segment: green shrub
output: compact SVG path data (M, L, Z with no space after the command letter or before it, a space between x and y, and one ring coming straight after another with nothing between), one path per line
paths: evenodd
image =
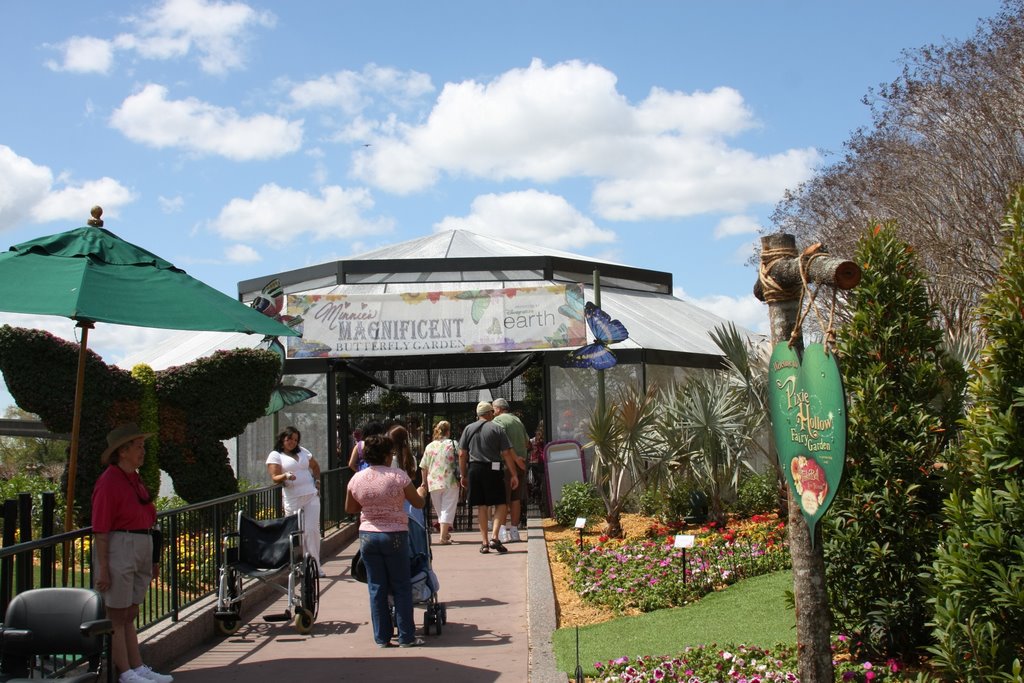
M649 517L656 517L660 516L664 503L662 496L657 489L650 489L642 492L637 499L637 509L640 514Z
M592 485L584 482L573 482L563 486L561 499L554 509L554 518L561 526L573 526L579 517L585 517L589 526L596 521L604 519L605 506Z
M855 260L863 265L863 278L850 295L850 320L841 331L838 351L849 407L846 466L833 506L823 520L824 554L829 600L836 630L852 637L858 655L897 657L907 660L917 659L931 639L926 587L921 577L931 562L938 537L940 504L945 491L934 465L940 461L961 410L965 371L943 351L943 333L935 324L935 307L929 299L926 277L915 253L899 237L897 224L889 222L872 228L859 240Z
M741 516L748 517L757 514L769 514L777 511L779 506L779 493L777 473L773 469L768 469L760 474L749 473L741 482L738 489L738 497L733 510Z
M665 492L660 516L662 523L669 525L677 525L685 523L687 517L691 515L692 507L692 494L701 489L693 482L688 480L681 483L677 483L674 487Z
M999 276L978 311L987 344L974 368L970 386L973 405L964 421L962 441L948 468L956 485L944 504L945 527L932 568L935 588L932 598L935 644L931 649L933 666L948 679L971 681L1021 680L1021 664L1024 660L1024 579L1024 491L1021 472L1024 452L1024 318L1021 314L1021 297L1024 290L1024 189L1018 189L1004 225L1006 245Z
M837 351L848 402L848 444L843 478L829 513L823 519L824 555L834 629L850 636L856 656L893 657L914 661L929 641L927 595L921 573L931 564L938 536L940 504L945 491L935 471L961 411L964 371L942 351L943 332L933 325L936 310L928 297L925 276L914 252L900 237L895 223L885 223L867 232L858 243L855 261L864 265L862 281L850 292L850 318L840 332Z

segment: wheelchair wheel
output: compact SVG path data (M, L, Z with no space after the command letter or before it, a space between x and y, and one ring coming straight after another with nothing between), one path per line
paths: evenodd
M301 607L308 612L314 621L318 614L319 600L319 568L317 563L311 556L306 556L304 560L301 587Z
M215 619L215 627L218 633L223 636L230 636L235 634L238 630L240 626L240 619Z
M241 575L229 567L224 567L222 579L224 583L223 596L218 601L218 610L222 615L215 619L215 627L217 632L224 636L231 636L237 632L241 624ZM224 612L231 612L235 616L231 617L222 616Z
M293 624L297 632L303 635L310 633L312 629L314 621L314 615L304 608L299 607L296 611L293 621Z

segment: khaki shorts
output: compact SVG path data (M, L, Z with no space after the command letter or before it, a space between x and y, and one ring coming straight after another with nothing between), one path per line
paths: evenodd
M514 490L511 486L511 471L506 467L504 477L506 496L506 502L510 504L514 500L522 501L526 498L525 494L527 489L526 472L520 468L516 464L517 486Z
M111 587L102 594L106 606L117 609L127 608L142 603L152 579L152 537L147 535L113 531L108 534L109 567ZM99 564L94 557L94 566L98 568Z

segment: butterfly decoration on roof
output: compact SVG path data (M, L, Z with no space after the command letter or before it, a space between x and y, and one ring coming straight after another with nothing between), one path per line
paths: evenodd
M559 306L559 312L565 316L579 321L583 321L585 311L583 294L581 288L567 286L565 289L565 303Z
M613 367L617 362L616 355L607 347L611 344L625 341L628 337L628 333L625 327L619 320L611 318L608 314L591 302L587 302L584 311L584 317L594 337L595 341L569 353L562 364L565 368L589 368L599 370L604 370Z
M102 469L99 456L107 446L106 433L123 422L144 423L144 394L150 390L154 391L155 411L156 435L146 446L157 445L158 466L172 478L176 492L191 503L237 493L237 482L223 441L241 434L249 424L261 416L275 383L279 365L269 353L254 349L223 351L171 368L155 371L151 386L138 378L133 372L105 363L92 349L87 351L75 498L81 521L88 524L92 486ZM12 397L23 410L36 414L51 432L60 434L72 431L73 405L80 347L44 331L0 325L0 368Z
M286 407L316 396L316 393L305 387L283 384L283 378L286 355L284 346L277 336L265 336L257 347L271 351L279 356L281 367L277 385L273 390L264 415L271 415ZM251 307L293 329L299 328L303 317L284 314L285 304L285 296L279 279L275 278L266 284L252 302Z

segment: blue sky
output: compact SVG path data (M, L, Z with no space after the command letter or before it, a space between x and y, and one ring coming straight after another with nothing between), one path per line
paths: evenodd
M979 19L999 12L997 0L609 2L598 0L471 2L364 1L234 2L195 0L84 2L5 0L0 6L5 32L0 51L6 103L0 110L0 248L84 224L94 203L105 207L106 228L234 297L238 281L335 259L455 227L673 273L676 294L752 329L766 329L767 310L750 295L756 274L745 263L776 202L842 148L851 131L871 121L862 99L869 89L899 76L901 50L973 35ZM165 336L166 332L98 324L89 344L111 364ZM0 320L74 338L72 321L0 313ZM0 411L12 401L0 387Z

